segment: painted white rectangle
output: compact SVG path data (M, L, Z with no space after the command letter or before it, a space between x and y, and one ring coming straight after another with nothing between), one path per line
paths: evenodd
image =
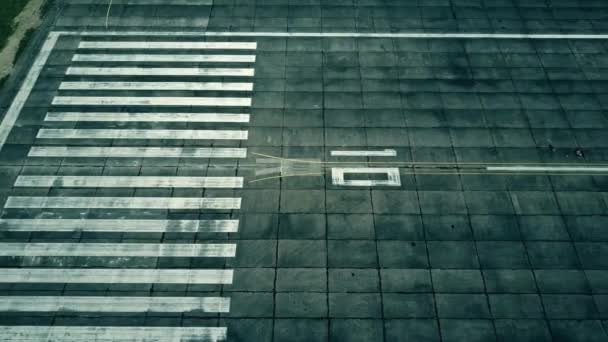
M14 186L19 187L98 187L106 188L111 187L119 188L123 187L146 188L243 188L243 177L190 177L156 176L23 176L19 175Z
M201 198L179 197L174 198L162 197L48 197L10 196L5 203L5 208L38 208L57 209L62 208L66 209L73 208L106 209L152 209L165 210L178 209L201 210L205 209L214 210L233 210L240 209L241 202L241 198Z
M255 55L222 55L176 54L75 54L71 60L75 62L158 62L177 63L181 62L194 63L203 63L207 62L220 63L253 63L257 60Z
M331 150L331 156L337 156L358 157L356 156L365 157L377 156L380 157L393 157L397 156L397 152L393 149L386 149L378 151L372 151L364 150L360 151L348 150Z
M246 158L247 152L247 148L183 148L161 147L92 147L70 146L33 146L28 153L28 157L87 157L110 158Z
M206 269L202 270L160 269L90 269L46 268L0 268L0 283L80 283L129 284L154 284L158 283L167 284L232 284L233 278L233 270L220 270Z
M127 219L0 219L0 231L30 231L53 232L109 232L132 233L232 233L238 232L239 220L149 220L145 219L141 220Z
M221 76L250 77L254 76L254 68L248 68L166 68L137 67L69 67L66 72L66 75L93 76Z
M0 312L84 312L107 313L116 313L120 312L129 313L186 313L193 312L216 313L228 313L230 308L230 299L222 297L140 297L126 296L120 297L82 296L0 296Z
M94 257L222 257L226 258L235 256L236 252L236 245L231 243L203 244L165 244L143 243L0 243L0 256L44 257L55 256Z
M228 106L235 107L251 107L251 98L243 97L125 97L105 96L101 97L85 96L55 96L52 102L53 105L74 106L167 106L183 106L190 107L203 106L224 107Z
M248 136L248 131L234 130L154 130L148 129L144 130L132 129L40 129L37 134L37 138L42 139L141 139L190 140L247 140Z
M213 342L224 341L227 337L227 329L223 327L116 327L70 326L0 326L0 341L39 342L141 342L180 342L184 341Z
M108 90L112 91L117 90L131 90L136 91L140 90L161 91L249 91L253 90L253 83L245 82L88 82L85 81L81 82L62 82L59 87L60 90Z
M367 187L376 186L400 186L401 184L399 172L399 168L373 168L362 167L358 168L332 168L332 184L342 186L363 186ZM387 174L387 180L345 180L345 174Z
M232 50L254 50L258 47L256 42L174 42L170 41L166 42L136 41L80 41L78 48L81 49L136 49L140 50L147 49L173 49L184 50L207 49Z
M48 112L44 121L57 122L68 122L72 121L93 122L191 122L214 123L248 123L250 119L250 114L214 113L134 113L130 112L126 113L100 112Z
M488 171L521 172L582 172L601 173L608 172L608 167L582 166L490 166L486 167L487 172Z

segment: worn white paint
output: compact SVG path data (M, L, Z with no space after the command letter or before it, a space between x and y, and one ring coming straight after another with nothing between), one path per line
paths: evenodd
M78 48L81 49L135 49L139 50L152 49L164 49L191 50L203 49L226 50L254 50L258 47L256 42L177 42L171 41L163 42L141 41L80 41Z
M59 122L79 121L88 122L197 122L220 123L248 123L250 119L250 114L214 113L135 113L131 112L125 113L103 112L48 112L44 121Z
M220 63L253 63L257 60L255 55L221 55L179 54L75 54L71 60L75 62L157 62L178 63L182 62L193 63L203 63L207 62Z
M84 296L0 296L0 312L84 312L107 313L183 313L198 312L211 313L228 313L230 308L230 299L221 297L145 297L123 296L116 297Z
M33 146L28 153L28 157L85 157L118 158L246 158L247 152L247 148L201 148L145 147L93 147L71 146Z
M66 72L67 75L92 76L180 76L224 76L249 77L254 76L254 68L196 68L163 68L141 67L69 67Z
M399 172L399 168L377 168L357 167L359 168L350 167L348 168L332 168L332 184L340 186L363 186L367 187L378 186L400 186L401 184ZM387 174L387 180L345 180L345 174Z
M177 139L190 140L247 140L249 132L237 130L160 130L144 129L140 130L136 129L40 129L37 134L37 138L42 139L158 139L173 140Z
M145 188L243 188L243 177L200 177L156 176L23 176L19 175L14 186L19 187L88 187L120 188L122 187Z
M583 173L587 172L594 173L603 173L608 172L608 167L582 166L489 166L485 168L488 171L517 172L566 172Z
M217 210L223 210L240 209L241 202L241 198L202 198L180 197L171 198L167 197L44 197L22 196L10 196L5 203L5 208L66 208L115 209L162 209L166 210L177 209L204 210L202 209Z
M330 152L331 156L335 156L358 157L370 157L374 156L381 157L395 157L398 153L393 149L386 149L377 151L363 150L359 151L351 150L333 150Z
M0 219L0 231L30 231L53 232L109 232L132 233L233 233L238 232L239 220L160 220L138 219Z
M245 82L91 82L83 81L81 82L62 82L59 87L60 90L82 90L86 91L93 90L106 90L110 91L123 90L129 90L136 91L140 90L159 91L249 91L253 90L253 83Z
M107 96L96 97L94 96L58 96L53 99L52 104L58 106L151 106L184 106L188 107L199 106L212 106L223 107L227 106L238 107L247 107L251 106L251 98L243 97L142 97L129 97Z

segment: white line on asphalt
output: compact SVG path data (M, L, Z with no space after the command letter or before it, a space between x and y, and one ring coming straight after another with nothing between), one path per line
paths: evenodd
M233 270L225 270L203 269L199 270L157 269L82 269L56 268L0 268L0 283L93 283L116 284L154 284L158 283L167 284L232 284L233 278Z
M56 121L60 122L75 121L98 122L191 122L228 123L248 123L250 119L250 114L212 113L145 113L141 112L135 113L93 112L48 112L44 121Z
M60 90L142 90L165 91L251 91L253 88L253 83L243 82L62 82L59 87Z
M590 172L597 173L608 172L608 167L579 166L489 166L485 168L488 171L499 171L522 172Z
M19 187L89 187L120 188L124 187L143 188L243 188L243 177L193 177L171 176L25 176L19 175L14 186Z
M0 150L1 150L7 139L13 127L41 72L44 67L49 56L55 45L60 34L51 32L48 36L23 82L18 92L14 98L3 119L0 125Z
M93 147L71 146L33 146L28 153L28 157L86 157L109 158L246 158L247 152L247 148L221 148L217 147L213 148L163 147Z
M76 54L71 60L75 62L169 62L167 63L178 62L205 63L206 62L229 63L253 63L257 60L255 55L208 55L182 54L178 55L172 54Z
M165 68L139 67L69 67L66 72L66 75L105 76L225 76L248 77L254 76L254 68Z
M0 326L0 341L39 342L106 342L110 341L117 342L155 342L159 341L168 342L192 341L203 342L218 342L227 339L227 329L223 327L115 327L107 326L103 327L95 326Z
M235 210L240 209L241 203L241 198L209 198L177 197L173 198L165 197L43 197L21 196L9 196L5 204L5 208L66 208L117 209L185 209L200 210L204 209L217 210Z
M213 0L112 0L115 5L119 4L124 5L134 5L138 6L145 5L168 5L175 6L173 5L204 6L209 6L213 4ZM96 5L99 3L98 0L67 0L66 3L70 5L76 4L89 5Z
M241 97L113 97L109 96L101 97L56 96L51 104L59 106L127 106L180 106L189 107L200 106L223 107L227 106L238 107L247 107L251 106L251 98Z
M358 156L367 157L372 156L389 157L393 157L397 155L396 151L392 149L386 149L379 151L371 151L365 150L361 151L343 150L331 150L331 156Z
M230 299L222 297L146 297L120 296L116 297L84 296L0 296L0 312L75 312L116 313L120 312L129 313L144 313L148 312L161 313L187 313L194 312L217 313L228 313L230 308Z
M364 186L368 187L373 186L400 186L401 184L399 172L399 168L374 168L361 167L357 168L332 168L332 184L342 186ZM387 180L345 180L345 174L387 174Z
M158 139L173 140L177 139L190 140L247 140L248 136L248 131L232 130L155 130L147 129L143 130L133 129L40 129L37 134L37 138L42 139Z
M201 244L187 244L183 243L177 244L135 243L0 243L0 256L44 257L49 256L117 257L234 257L236 253L236 245L231 243Z
M195 233L199 232L206 233L234 233L238 231L239 220L167 220L113 219L0 219L0 231L34 231L57 232L109 232L132 233Z
M166 42L124 41L80 41L78 48L81 49L136 49L140 50L145 49L170 49L189 50L204 49L227 50L254 50L258 47L256 42L178 42L170 41Z

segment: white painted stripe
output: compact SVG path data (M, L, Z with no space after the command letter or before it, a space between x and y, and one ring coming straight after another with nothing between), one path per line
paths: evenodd
M58 39L61 34L57 33L51 32L46 39L19 90L15 96L2 121L0 124L0 150L1 150L7 139L14 125L40 74L46 63L46 62Z
M253 90L253 83L243 82L61 82L59 90L142 90L165 91L249 91Z
M251 106L251 98L239 97L110 97L112 96L98 97L56 96L53 100L52 105L79 106L185 106L189 107L196 106L215 106L222 107L226 106L247 107Z
M488 171L494 171L517 172L590 172L597 173L608 172L608 167L579 166L489 166L485 168Z
M160 197L50 197L10 196L5 203L5 208L80 208L103 209L163 209L167 210L174 209L190 209L197 210L208 209L223 210L240 209L241 203L241 198L201 198L179 197L174 198Z
M0 243L0 256L17 256L30 257L63 256L104 257L222 257L226 258L235 256L236 252L236 245L231 243L223 244L164 244L142 243Z
M371 151L365 150L361 151L341 150L331 150L331 156L355 156L368 157L372 156L387 157L394 157L398 154L395 150L391 149L386 149L379 151Z
M144 313L148 312L179 313L197 312L214 313L228 313L230 308L230 299L221 297L111 297L89 296L0 296L0 312L7 312L85 312L108 313L122 312L129 313Z
M73 121L96 122L189 122L229 123L248 123L250 119L250 114L212 113L123 113L101 112L48 112L44 121L56 121L60 122Z
M160 147L92 147L70 146L33 146L28 153L28 157L86 157L119 158L246 158L247 152L247 148L182 148Z
M401 184L399 172L399 168L376 168L360 167L358 168L351 167L347 168L332 168L332 184L340 186L363 186L367 187L376 186L400 186ZM345 180L345 174L381 174L383 173L387 175L387 180Z
M0 326L0 341L39 342L110 342L181 342L185 341L212 342L224 341L227 337L227 329L223 327L114 327L70 326Z
M19 175L14 186L19 187L112 187L119 188L123 187L146 188L243 188L243 177L190 177L156 176L23 176Z
M359 38L411 38L434 39L536 39L544 40L559 39L580 39L584 40L601 39L608 39L608 34L565 34L557 33L553 34L515 33L427 33L421 32L385 33L338 32L239 32L235 31L229 32L223 32L201 31L198 32L186 31L175 32L171 31L67 31L58 31L58 33L69 35L84 36L159 36L222 37L312 37Z
M176 62L205 63L206 62L231 63L253 63L257 60L255 55L202 55L186 54L182 55L168 54L77 54L73 56L72 61L77 62L169 62L167 63Z
M69 67L66 72L67 75L105 76L232 76L249 77L254 76L254 68L161 68L139 67Z
M218 270L206 269L202 270L154 269L89 269L49 268L0 268L0 283L97 283L120 284L152 284L156 283L171 284L232 284L233 276L233 270Z
M177 49L184 50L207 49L234 50L252 50L257 48L257 42L151 42L142 41L138 42L122 41L80 41L78 48L81 49Z
M206 233L234 233L238 231L239 220L132 220L119 219L0 219L0 231L35 231L58 232L74 232L78 231L89 232L109 232L132 233L195 233L199 232Z
M213 0L112 0L112 4L117 5L117 4L124 5L139 5L137 6L146 5L184 5L193 6L197 5L202 6L208 6L213 4ZM66 0L65 2L68 4L77 4L94 5L98 4L98 0Z
M42 139L160 139L173 140L177 139L192 140L247 140L249 132L237 130L159 130L117 129L40 129L37 134L37 138Z

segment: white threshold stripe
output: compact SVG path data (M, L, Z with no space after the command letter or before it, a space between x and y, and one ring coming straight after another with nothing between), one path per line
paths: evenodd
M394 157L398 154L394 149L385 149L380 151L374 151L364 150L360 151L348 150L331 150L331 156L359 156L366 157L371 156Z
M233 278L233 270L218 270L211 269L197 270L159 269L97 269L43 268L0 268L0 283L80 283L129 284L224 284L232 284Z
M248 77L254 76L254 68L164 68L142 67L69 67L66 72L66 75L106 76L225 76Z
M214 55L176 54L77 54L73 56L72 61L77 62L169 62L167 63L176 62L204 63L206 62L229 63L253 63L257 60L255 55Z
M486 171L495 171L518 172L600 172L608 172L608 167L579 166L490 166L486 167Z
M435 39L548 39L608 39L608 34L581 34L547 33L538 34L532 33L437 33L412 32L392 33L387 32L383 33L337 32L215 32L209 31L201 32L183 31L179 32L167 31L55 31L58 33L67 35L86 36L169 36L212 37L308 37L312 38L316 37L347 38L412 38Z
M250 119L250 114L214 113L135 113L131 112L127 113L99 112L48 112L44 121L55 122L82 121L85 122L197 122L220 123L248 123Z
M223 327L110 327L88 326L0 326L0 341L39 342L121 342L179 342L183 341L214 342L224 341L227 337L227 329Z
M229 243L195 244L167 244L145 243L0 243L0 256L37 257L63 256L78 257L194 257L214 257L231 258L236 255L236 244Z
M167 197L42 197L20 196L9 196L5 204L5 208L66 208L115 209L157 209L161 210L182 209L200 210L204 209L215 210L235 210L240 209L241 203L241 198L202 198L180 197L171 198Z
M74 96L55 96L51 104L58 106L64 105L65 106L184 106L188 107L201 106L224 107L224 106L241 107L251 107L251 98L241 97L126 97L104 96L100 97Z
M209 313L228 313L230 308L230 299L221 297L130 297L120 296L116 297L86 296L0 296L0 312L81 312L112 313L116 312L135 313L157 312L172 313L204 312Z
M254 50L258 47L256 42L170 42L148 42L142 41L138 42L118 41L80 41L78 48L81 49L175 49L184 50L207 49L232 50Z
M213 148L155 147L93 147L71 146L33 146L28 153L28 157L84 157L107 158L247 158L247 148L221 148L217 147Z
M248 131L232 130L155 130L147 129L143 130L135 129L40 129L37 134L37 138L42 139L138 139L193 140L248 140Z
M33 231L56 232L108 232L131 233L232 233L238 232L239 220L160 220L138 219L0 219L0 231Z
M191 177L169 176L23 176L19 175L14 186L19 187L99 187L107 188L110 187L120 188L124 187L145 188L243 188L243 177Z
M62 82L59 87L60 90L142 90L165 91L249 91L253 90L253 83L243 82Z

